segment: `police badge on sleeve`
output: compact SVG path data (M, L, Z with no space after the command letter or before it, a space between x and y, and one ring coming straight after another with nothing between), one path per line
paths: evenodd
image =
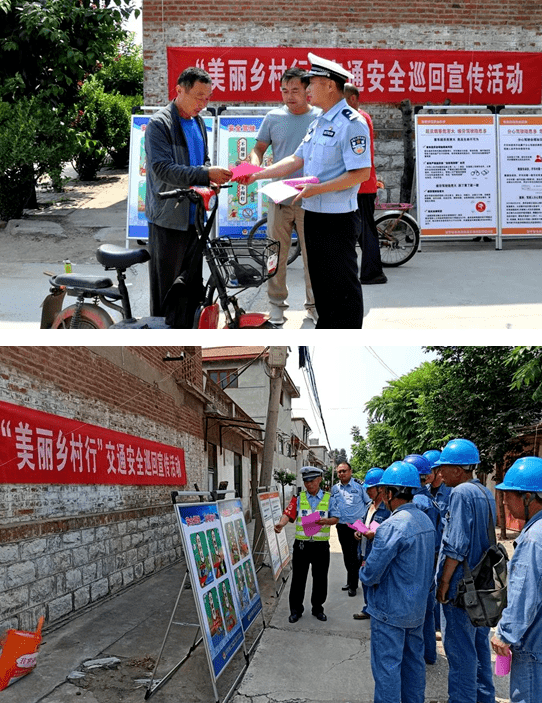
M366 137L360 135L350 139L350 144L352 149L355 154L360 155L364 153L366 149Z

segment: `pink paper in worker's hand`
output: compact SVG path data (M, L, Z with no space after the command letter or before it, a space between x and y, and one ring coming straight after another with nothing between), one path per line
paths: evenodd
M233 174L231 180L234 181L240 177L252 174L263 170L263 168L259 166L245 162L244 162L231 169Z
M314 176L305 176L297 178L289 179L285 179L283 182L287 185L297 188L302 188L304 185L312 183L319 183L319 179Z
M321 518L319 511L315 512L306 516L302 516L302 526L305 534L310 537L315 535L320 531L322 526L314 523Z
M496 656L495 669L495 674L498 676L505 676L510 673L511 665L511 656L505 656L497 654Z
M372 521L369 527L372 532L376 532L380 525L381 524L375 521Z
M348 525L351 527L351 528L364 534L365 533L369 531L369 529L362 521L358 519L353 523Z

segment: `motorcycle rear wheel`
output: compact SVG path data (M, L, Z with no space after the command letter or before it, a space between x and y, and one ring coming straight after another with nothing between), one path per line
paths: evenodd
M113 320L107 312L98 306L90 303L83 303L81 310L79 322L76 329L106 329L113 325ZM72 305L60 311L53 322L50 329L70 329L71 321L75 313L76 306Z

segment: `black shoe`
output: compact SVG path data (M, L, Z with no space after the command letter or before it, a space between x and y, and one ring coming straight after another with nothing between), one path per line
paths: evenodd
M327 617L324 612L319 612L321 613L313 613L313 614L318 620L323 622L327 621Z
M360 279L360 283L363 285L380 284L384 284L388 282L387 276L383 273L371 279Z
M357 590L358 589L354 589L350 588L348 590L348 596L352 597L356 596Z
M289 621L290 623L294 623L298 621L302 616L301 614L298 614L294 612L292 612L289 617Z
M345 585L340 589L344 591L349 590L349 588L350 588L348 584Z

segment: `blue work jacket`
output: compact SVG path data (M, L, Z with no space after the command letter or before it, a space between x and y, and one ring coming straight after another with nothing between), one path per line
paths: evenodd
M371 522L375 521L380 524L390 516L391 512L386 506L384 501L381 502L371 518ZM360 555L362 559L366 560L372 548L373 540L369 540L364 537L360 542ZM370 503L365 506L365 511L362 519L364 522L369 509L372 503Z
M496 510L495 501L490 490L483 486L477 478L454 487L451 492L448 511L437 564L437 573L436 582L439 583L446 556L461 562L466 559L471 569L477 565L489 547L488 527L489 507L491 508L494 524L496 519ZM456 594L458 581L464 577L463 563L459 563L452 576L447 597L453 599Z
M496 634L503 641L511 645L512 650L535 655L538 661L542 661L542 511L538 511L527 523L517 539L515 552L509 564L508 597L507 604L497 628Z
M390 517L383 522L376 532L371 552L360 572L360 580L368 587L367 598L367 612L376 619L396 627L407 628L417 627L424 622L428 596L432 581L436 533L430 519L412 503L406 503L394 510Z

